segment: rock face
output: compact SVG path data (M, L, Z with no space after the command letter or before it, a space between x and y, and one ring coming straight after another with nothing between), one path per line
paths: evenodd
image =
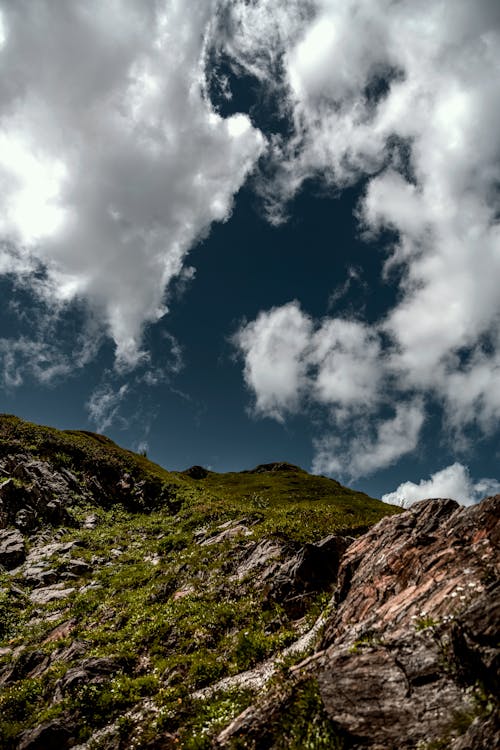
M350 540L345 537L330 535L316 544L308 544L302 547L298 553L286 561L275 571L270 589L270 595L275 601L279 601L288 613L295 617L300 617L305 613L308 602L312 595L330 589L337 576L341 556L348 546Z
M391 750L445 748L455 750L500 748L498 712L494 697L498 695L500 596L499 578L500 502L499 494L465 510L452 500L432 500L420 502L402 515L384 519L349 547L341 562L333 610L316 653L292 671L292 680L246 711L218 736L218 747L231 747L237 737L245 736L248 748L282 747L276 740L280 736L279 717L285 715L293 693L309 680L314 680L329 722L338 732L340 746L354 749Z

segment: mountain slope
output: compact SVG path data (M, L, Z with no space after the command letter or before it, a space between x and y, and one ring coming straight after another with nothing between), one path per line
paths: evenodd
M324 477L315 477L289 464L270 464L242 473L216 474L195 466L185 472L170 472L96 434L77 431L57 431L5 415L0 417L0 596L0 746L6 749L64 748L90 741L89 747L210 747L217 732L253 700L255 689L272 677L278 655L290 661L299 659L298 649L311 648L318 628L306 636L331 597L341 556L352 540L383 517L400 511ZM238 676L265 663L268 667L263 680L253 684L242 682ZM207 689L212 685L226 686L215 693Z

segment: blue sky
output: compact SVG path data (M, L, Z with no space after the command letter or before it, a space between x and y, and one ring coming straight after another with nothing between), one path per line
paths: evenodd
M228 1L76 3L57 9L48 0L34 5L0 0L0 288L4 302L0 314L1 410L57 427L95 429L175 470L199 463L219 471L248 468L262 462L285 459L404 505L424 496L449 495L468 503L498 489L500 390L500 235L498 216L500 14L494 2L393 3L388 0Z

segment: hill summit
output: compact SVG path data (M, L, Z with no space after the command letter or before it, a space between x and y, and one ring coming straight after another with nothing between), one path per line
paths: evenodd
M290 463L268 463L246 471L220 474L198 466L172 473L98 434L81 431L60 431L4 415L0 419L0 746L6 750L125 750L129 748L236 748L437 749L495 748L497 714L498 553L500 496L465 510L450 500L429 500L405 512L323 477L313 476Z

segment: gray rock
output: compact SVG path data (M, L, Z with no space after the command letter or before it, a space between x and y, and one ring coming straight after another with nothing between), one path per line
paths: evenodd
M0 564L9 570L14 569L23 562L26 556L26 548L25 541L22 535L18 530L13 529L11 530L0 530Z
M268 539L264 539L256 545L251 548L250 552L237 568L236 577L240 581L249 575L257 575L260 582L267 571L271 568L272 564L278 559L282 552L282 546L274 541Z
M87 516L84 521L83 526L84 529L94 529L97 525L99 520L97 514L94 513Z
M32 729L28 730L22 733L16 750L65 750L74 744L74 727L68 720L60 719L45 722Z
M61 700L65 695L76 687L82 684L97 684L109 680L111 676L120 670L120 665L117 659L110 657L103 658L89 658L82 661L74 667L69 669L64 676L59 679L56 684L54 694L54 700Z
M35 588L47 586L56 582L59 577L56 570L40 565L27 565L22 574L24 581Z
M272 600L281 602L289 615L294 618L301 617L305 612L311 596L322 591L332 590L336 582L341 557L347 548L351 539L334 535L330 535L316 544L306 544L296 555L284 562L276 573L269 591L269 595Z
M87 562L82 559L78 558L72 558L67 562L65 566L68 572L75 575L79 576L87 573L92 570L91 566Z
M73 587L65 588L65 583L58 583L53 585L33 590L29 597L33 603L42 605L47 604L53 601L65 599L77 590Z
M200 546L209 546L234 539L240 536L251 536L253 533L248 527L238 522L237 524L229 526L228 524L224 524L221 526L228 526L215 535L201 542Z

